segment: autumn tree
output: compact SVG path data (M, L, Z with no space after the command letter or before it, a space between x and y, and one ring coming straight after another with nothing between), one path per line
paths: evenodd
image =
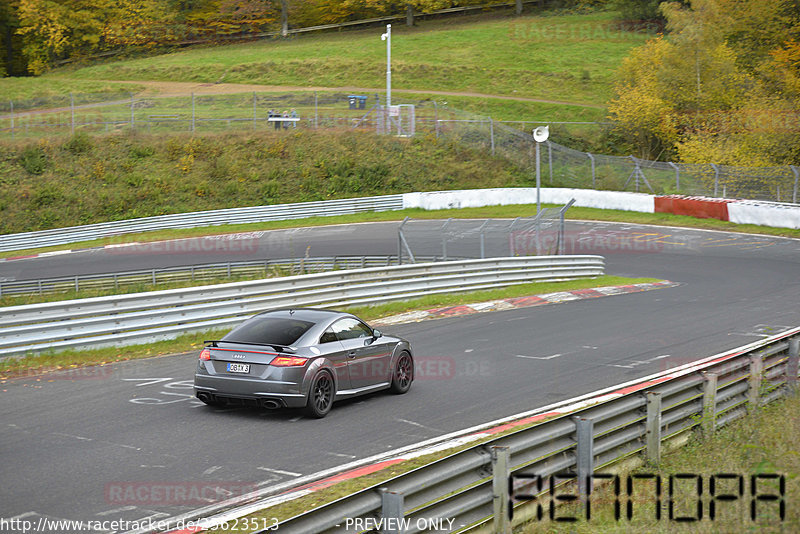
M609 106L610 115L616 121L618 130L647 157L675 157L688 162L757 166L784 164L797 161L798 131L796 125L800 51L793 43L796 11L793 0L777 0L768 9L761 0L692 0L690 8L674 3L662 4L669 34L652 40L633 52L624 62L618 74L614 97ZM742 17L748 17L749 24L742 24Z

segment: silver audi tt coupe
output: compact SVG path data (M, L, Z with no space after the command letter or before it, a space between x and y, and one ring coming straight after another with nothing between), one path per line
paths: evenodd
M400 394L408 391L414 378L414 361L410 343L403 339L382 334L352 314L320 309L282 309L260 313L245 321L219 340L208 341L200 354L193 387L197 398L209 405L252 405L270 409L303 407L311 417L321 418L327 415L335 401L384 389Z

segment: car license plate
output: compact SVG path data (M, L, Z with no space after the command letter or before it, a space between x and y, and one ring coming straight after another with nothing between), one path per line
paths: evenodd
M250 364L234 363L227 363L227 371L234 373L249 373L250 368Z

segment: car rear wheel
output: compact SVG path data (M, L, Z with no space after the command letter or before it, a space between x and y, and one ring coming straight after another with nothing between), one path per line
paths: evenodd
M392 378L391 391L397 394L403 394L407 392L411 386L414 370L412 357L406 352L400 353L400 355L396 363Z
M326 371L320 371L313 379L306 407L306 414L315 418L322 418L326 416L331 409L333 402L335 391L334 382L332 376Z

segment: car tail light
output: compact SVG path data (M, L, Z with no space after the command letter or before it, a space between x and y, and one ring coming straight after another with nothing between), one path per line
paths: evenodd
M209 348L204 348L201 352L199 356L199 360L206 361L204 360L209 360L211 359L210 350Z
M288 367L303 366L307 362L307 358L291 356L276 356L270 363L270 365L282 367Z

